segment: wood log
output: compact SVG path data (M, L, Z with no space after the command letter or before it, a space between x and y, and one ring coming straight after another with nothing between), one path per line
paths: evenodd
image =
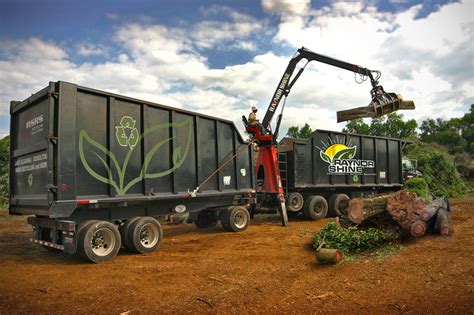
M316 257L317 261L323 264L333 264L337 263L342 260L343 256L342 252L338 249L320 248L320 249L316 251Z
M382 104L378 104L372 103L367 106L359 107L347 110L337 111L337 123L341 122L355 119L360 118L372 118L377 117L399 110L411 110L415 109L415 105L413 101L409 100L402 100L401 96L397 96L397 99L392 102L387 102Z
M435 231L444 236L448 236L452 234L454 231L451 221L451 213L444 209L440 209L438 210L437 219L435 225Z
M437 214L439 209L447 209L447 200L444 198L436 198L429 203L425 203L425 205L424 209L419 212L418 212L420 219L426 222L428 221Z
M368 219L386 211L387 200L388 196L378 196L380 197L368 198L354 198L349 201L348 213L348 217L350 221L354 223L359 224Z
M417 220L412 222L411 221L409 231L412 236L415 237L419 237L423 236L426 232L427 228L426 222L419 220Z

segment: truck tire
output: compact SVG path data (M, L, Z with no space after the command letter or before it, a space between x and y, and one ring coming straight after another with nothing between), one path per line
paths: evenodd
M241 206L235 206L230 208L223 210L221 216L221 223L224 230L231 232L239 232L245 230L248 226L250 219L250 215L247 209Z
M348 195L344 194L332 194L328 200L329 212L330 215L335 217L347 215L348 205L348 203L350 199Z
M301 210L303 208L304 204L304 199L302 195L297 192L293 192L288 195L288 196L286 200L286 207L289 212L297 212Z
M318 195L314 195L307 198L304 205L303 212L304 216L308 219L315 220L319 220L325 218L327 214L328 210L328 205L326 199L323 197Z
M129 251L132 251L129 244L127 235L128 235L132 223L141 218L142 217L136 216L138 217L132 217L127 219L122 226L120 226L119 230L123 247Z
M82 223L79 228L77 241L78 241L77 253L79 257L90 262L99 263L113 259L117 254L120 249L121 243L121 238L117 227L112 222L91 220Z
M154 251L159 248L163 239L163 232L162 228L160 224L155 218L151 217L140 217L139 219L132 222L130 227L126 236L127 240L126 242L129 247L130 251L142 254L150 253Z
M197 214L197 218L194 222L197 227L202 228L208 228L216 226L220 219L217 211L213 210L202 210Z

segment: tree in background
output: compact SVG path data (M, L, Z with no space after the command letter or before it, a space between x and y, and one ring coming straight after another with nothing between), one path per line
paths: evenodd
M370 125L364 122L363 119L357 119L349 121L343 131L345 132L387 137L406 139L415 139L417 136L417 124L416 120L412 119L405 122L402 114L392 113L381 117L372 118Z
M446 147L451 154L460 154L464 152L467 153L474 154L474 104L470 107L470 112L465 114L462 118L451 118L450 120L436 119L428 119L422 122L420 129L420 140L427 143L437 143Z
M404 155L410 158L418 160L418 169L423 173L423 177L432 193L439 196L453 197L457 197L467 192L468 188L457 169L452 156L449 155L446 151L441 148L417 140L412 144L407 147L407 151Z
M4 207L8 205L9 191L9 148L10 138L11 137L7 136L0 140L0 205Z
M310 127L308 123L305 123L305 124L301 129L297 126L293 126L289 128L286 135L293 138L301 139L305 139L310 137L313 131L311 127Z

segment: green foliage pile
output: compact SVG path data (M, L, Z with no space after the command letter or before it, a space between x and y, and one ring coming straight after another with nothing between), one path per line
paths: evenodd
M8 204L9 192L9 148L10 138L11 137L7 136L0 140L0 206L5 208Z
M331 222L314 235L314 245L316 249L324 241L323 247L338 249L346 254L351 253L358 253L376 249L388 243L394 239L395 236L374 228L370 228L366 230L361 230L356 227L350 227L346 228L337 226L336 222Z
M408 191L416 193L418 197L422 198L423 199L428 200L432 199L430 197L428 185L425 179L423 178L413 178L406 181L405 181L404 185L405 187Z
M406 156L418 160L418 170L423 173L422 177L426 182L431 193L438 196L451 197L457 197L467 192L468 188L457 169L452 157L448 154L440 149L428 144L417 141L413 144L408 146L407 149Z

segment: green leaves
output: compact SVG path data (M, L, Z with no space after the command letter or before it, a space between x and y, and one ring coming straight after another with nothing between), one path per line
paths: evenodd
M351 159L355 156L356 152L356 147L354 146L348 148L339 150L334 156L334 160L335 158L343 160L346 159Z
M332 161L331 157L324 152L322 151L320 151L320 156L322 160L329 164L333 163L332 162Z
M353 159L356 154L356 146L355 146L347 148L337 151L333 158L324 152L320 150L320 156L323 161L329 164L332 164L333 160L336 159L344 160L347 159Z
M321 229L320 232L315 234L314 239L314 247L316 248L324 241L323 247L338 249L346 253L357 253L372 250L380 247L394 239L395 236L374 228L370 228L366 230L361 230L356 227L351 227L345 228L337 226L336 222L333 221Z
M130 188L144 179L153 179L169 175L182 165L188 154L192 141L192 118L190 117L180 122L174 123L168 123L155 125L147 129L140 135L135 125L136 121L128 116L123 116L120 122L120 126L116 126L116 137L119 145L129 148L122 164L119 163L115 155L102 145L90 137L85 130L81 130L79 137L79 152L81 161L85 169L92 177L101 182L111 185L116 191L117 195L125 195ZM145 155L144 161L140 170L139 174L127 183L124 182L129 162L136 147L145 137L158 137L159 131L168 128L173 128L173 135L180 133L186 135L177 139L172 137L162 140L153 146ZM175 147L171 155L172 165L169 169L161 172L153 173L148 172L153 161L157 161L162 158L159 154L160 149L171 141L175 141L174 145ZM86 147L91 149L86 153Z

